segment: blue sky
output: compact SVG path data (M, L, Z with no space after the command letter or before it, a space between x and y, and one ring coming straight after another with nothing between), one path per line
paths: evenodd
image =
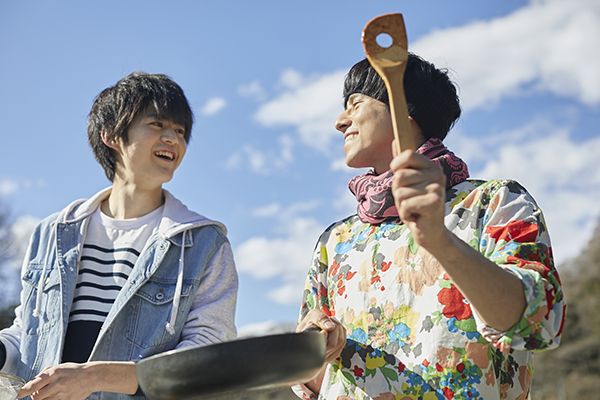
M480 2L475 0L445 1L218 1L16 1L0 0L0 131L5 144L0 163L0 200L13 211L15 233L25 236L33 223L78 198L89 197L109 184L86 143L86 116L96 94L135 70L168 74L183 87L197 117L186 158L172 181L165 186L193 210L227 224L240 275L237 326L296 321L304 278L317 237L327 225L354 212L355 204L346 182L358 172L344 166L343 140L332 124L342 109L341 88L344 75L353 64L365 57L359 37L368 20L384 13L399 12L404 14L410 50L449 70L459 87L464 113L445 143L468 162L473 178L512 178L526 186L544 210L560 269L586 245L599 219L600 170L594 150L600 148L600 53L600 2L593 0L569 0Z

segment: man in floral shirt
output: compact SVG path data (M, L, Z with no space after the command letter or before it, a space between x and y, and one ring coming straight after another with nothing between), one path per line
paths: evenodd
M331 225L318 240L307 280L298 332L313 324L322 328L328 335L326 362L317 378L293 389L304 399L528 399L532 381L533 352L558 347L567 307L554 264L549 239L542 212L527 191L514 180L470 181L467 166L441 143L461 113L455 87L445 73L417 56L410 54L404 81L410 123L417 150L395 154L386 86L366 59L356 64L347 75L344 87L345 110L336 121L336 128L344 134L346 164L357 168L372 167L370 172L353 178L348 185L358 200L357 214Z

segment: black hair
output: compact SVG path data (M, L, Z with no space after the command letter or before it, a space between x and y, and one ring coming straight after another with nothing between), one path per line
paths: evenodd
M96 97L88 117L87 131L89 143L96 158L103 168L108 179L112 182L114 178L116 162L115 152L103 142L102 135L103 131L108 139L122 140L124 144L128 145L128 129L135 118L150 107L152 107L158 118L183 126L185 130L184 138L189 144L193 122L193 115L187 99L182 89L166 75L141 72L134 72L116 83L115 85L104 90Z
M438 69L431 63L410 52L403 82L409 116L413 118L419 126L423 134L428 138L436 137L442 141L461 114L460 105L455 84L449 79L447 69ZM343 95L345 108L350 94L359 93L366 95L382 102L389 108L389 102L387 89L383 80L373 68L366 58L353 66L345 77Z

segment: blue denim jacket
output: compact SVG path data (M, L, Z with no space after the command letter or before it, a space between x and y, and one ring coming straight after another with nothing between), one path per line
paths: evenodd
M102 327L89 360L134 361L178 347L187 339L186 345L205 344L231 339L236 336L233 324L237 279L224 226L191 212L165 191L165 208L158 232L149 239L129 277L114 303ZM39 223L31 239L22 274L23 290L15 324L0 336L7 349L7 361L2 371L16 375L28 381L46 367L59 364L61 360L68 319L76 283L84 235L94 205L107 196L110 191L104 191L81 205L74 203L69 210L50 216ZM226 282L218 282L219 288L207 288L224 294L218 300L203 306L198 292L206 267L221 268L230 272L214 272L225 276ZM221 314L217 323L210 326L197 322L204 306L212 321L215 314ZM94 399L123 398L130 396L97 391L89 397ZM225 248L227 254L219 260L227 260L228 265L217 265L212 259ZM19 331L18 356L14 345ZM178 303L177 311L172 313L173 305ZM74 215L73 219L66 219L64 215ZM182 241L186 250L181 251Z

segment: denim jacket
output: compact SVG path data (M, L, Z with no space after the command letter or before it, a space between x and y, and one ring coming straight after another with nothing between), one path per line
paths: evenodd
M234 316L238 282L230 246L223 225L192 212L164 189L165 205L158 231L151 236L139 257L126 283L120 292L103 324L89 360L136 361L154 354L186 346L209 344L235 338ZM6 361L1 372L15 375L28 381L45 368L60 363L86 230L91 216L99 205L110 193L111 188L103 190L88 201L76 201L62 211L41 221L32 235L23 266L21 299L13 326L0 332L0 337L6 348ZM126 395L97 391L88 398L95 399L126 398Z

